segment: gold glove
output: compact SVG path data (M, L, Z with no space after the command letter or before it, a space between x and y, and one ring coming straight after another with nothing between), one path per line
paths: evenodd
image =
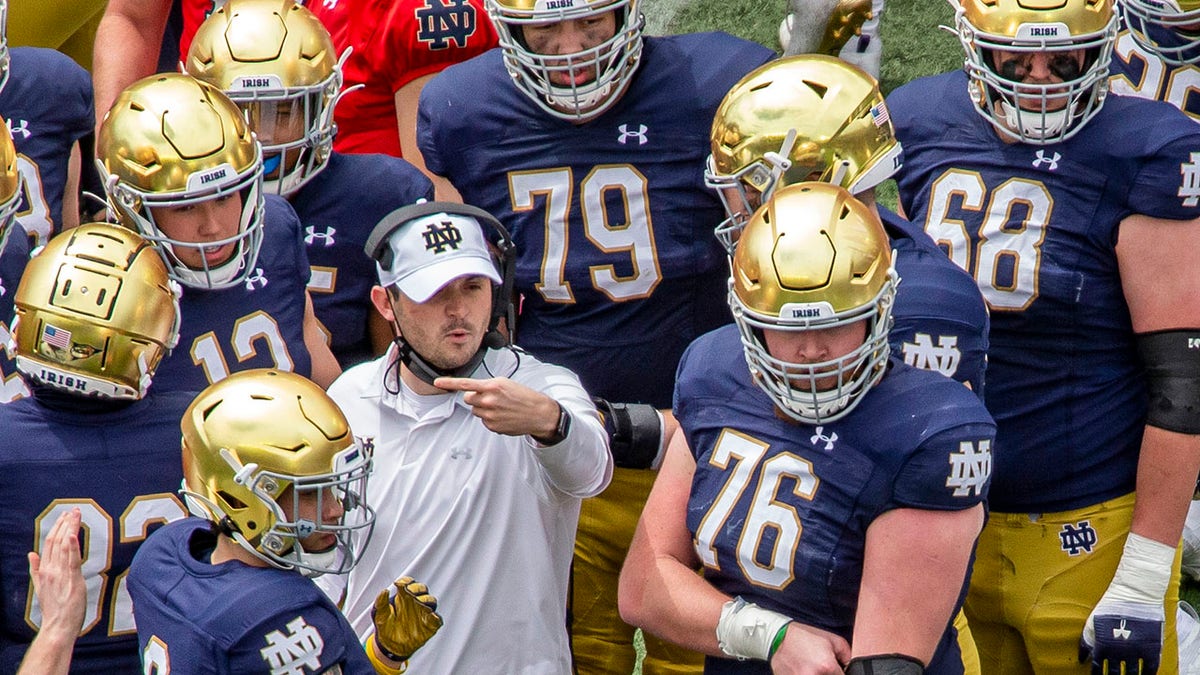
M441 628L443 621L436 611L438 602L425 585L406 576L398 579L392 585L395 590L388 588L380 592L376 599L372 615L375 631L375 638L384 655L395 661L405 661Z

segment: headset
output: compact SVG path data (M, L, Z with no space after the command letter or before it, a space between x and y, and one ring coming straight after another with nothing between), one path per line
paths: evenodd
M397 334L394 340L399 350L401 362L420 379L430 384L439 376L467 377L478 367L488 349L499 349L511 346L511 335L515 330L515 312L512 300L516 262L516 247L507 229L491 214L475 206L452 202L422 201L415 204L402 207L388 214L374 227L364 246L364 252L384 269L391 269L395 256L388 242L393 234L411 222L425 217L442 213L472 218L485 229L490 228L495 236L485 238L499 252L492 257L503 282L493 288L491 315L488 327L479 349L469 362L458 368L450 371L433 366L413 350L400 334L397 322L393 321L393 328ZM500 330L500 323L504 319L509 336Z

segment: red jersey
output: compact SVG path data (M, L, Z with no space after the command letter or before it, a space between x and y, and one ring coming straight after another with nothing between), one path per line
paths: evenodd
M224 5L226 0L185 0L181 1L182 25L180 40L180 59L185 60L194 36L202 22L219 7Z
M309 0L308 7L327 27L339 52L352 45L353 51L343 70L345 89L360 84L364 87L348 94L338 103L335 113L338 130L333 149L346 153L383 153L401 157L401 151L395 105L395 92L414 80L485 52L498 44L497 35L484 9L483 0Z

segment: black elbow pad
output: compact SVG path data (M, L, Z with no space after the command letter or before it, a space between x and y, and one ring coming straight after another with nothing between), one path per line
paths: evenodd
M661 424L658 411L652 406L648 404L613 403L599 397L592 399L602 416L605 428L610 438L610 447L615 465L623 468L650 469L658 454L661 444Z
M1139 334L1135 338L1145 369L1149 397L1147 424L1170 431L1187 434L1200 434L1200 329L1182 329Z

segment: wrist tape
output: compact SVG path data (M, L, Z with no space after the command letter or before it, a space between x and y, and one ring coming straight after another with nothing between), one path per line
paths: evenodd
M789 617L747 602L739 596L724 604L716 630L716 635L719 647L725 654L743 660L747 659L770 660L772 642L782 628L793 620Z
M1149 539L1131 532L1128 536L1118 568L1104 596L1104 600L1162 605L1171 579L1172 567L1175 555L1175 548Z

